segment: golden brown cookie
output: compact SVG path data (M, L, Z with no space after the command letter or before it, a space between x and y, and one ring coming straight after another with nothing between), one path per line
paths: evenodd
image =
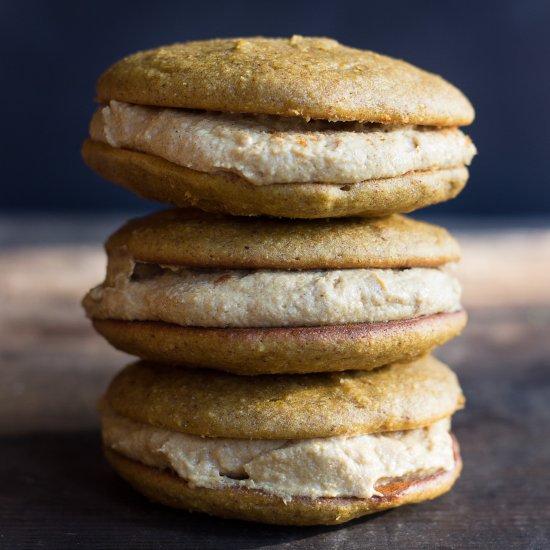
M398 215L377 219L316 220L294 221L268 219L242 218L210 214L190 209L169 209L129 221L106 241L106 251L110 257L122 251L135 261L186 267L208 268L308 270L315 269L436 267L460 259L460 250L457 242L444 228Z
M459 305L456 280L436 268L460 257L457 243L444 229L396 215L379 219L314 220L302 221L228 217L192 210L171 210L130 221L105 243L109 259L106 282L88 294L83 303L98 332L119 349L146 359L197 367L215 368L239 374L300 373L354 369L367 370L395 361L415 359L459 334L466 322L466 315ZM406 289L399 286L401 278L414 276L418 279L405 281ZM358 320L349 308L362 315L379 315ZM398 315L396 309L409 307Z
M427 356L413 363L393 364L371 372L351 372L288 376L261 376L244 378L222 373L176 369L164 364L141 362L130 365L113 379L101 403L103 439L106 455L119 474L143 494L166 505L227 517L273 523L305 525L339 523L387 508L433 498L449 489L459 474L461 466L457 443L449 433L449 418L465 402L454 372L432 357Z
M472 122L475 111L461 92L440 77L417 68L401 60L340 45L334 39L294 37L289 39L255 38L220 39L176 44L130 55L110 67L98 80L97 99L110 105L95 114L90 128L93 139L85 141L81 152L87 164L100 175L147 198L184 207L196 207L207 211L249 216L263 215L306 219L354 216L377 216L410 211L453 198L463 189L468 177L467 166L476 152L470 140L455 128ZM386 132L418 132L389 145ZM428 129L434 139L452 139L439 146L422 139ZM216 113L233 113L234 121L217 121ZM378 131L378 137L360 143L360 134ZM197 118L191 126L179 127L183 116ZM260 155L255 139L262 140L269 150ZM305 128L296 121L322 120ZM147 122L139 109L151 111ZM248 169L257 172L254 177L245 175ZM157 124L153 130L139 124ZM283 149L287 152L284 162L280 154ZM258 165L256 154L265 160ZM276 164L280 168L269 176ZM320 146L320 138L329 142Z
M437 169L421 172L410 172L398 177L377 179L342 185L316 182L310 183L287 183L262 186L254 185L238 175L227 172L202 172L181 166L159 157L141 152L112 147L104 143L88 139L83 143L82 154L85 161L97 174L108 180L121 185L145 198L182 207L195 207L208 212L217 212L241 216L262 215L277 217L311 219L329 217L364 216L380 216L400 212L404 213L454 198L464 187L468 178L468 169L463 166L450 169Z
M433 357L427 356L411 363L397 363L371 371L355 371L301 375L272 375L245 377L205 370L177 369L167 364L140 362L130 365L116 376L109 387L102 404L119 416L141 423L172 431L201 436L254 439L294 439L362 434L406 430L428 425L451 415L463 406L464 399L455 374L445 365Z
M372 52L346 47L331 39L294 36L290 39L254 38L220 39L176 44L133 54L116 63L100 77L96 93L101 101L116 100L137 104L244 113L260 113L318 119L364 121L397 124L418 124L440 126L456 126L470 123L474 116L473 108L461 92L440 77L417 68L405 62Z
M436 314L409 320L380 323L364 323L352 325L337 325L314 327L250 328L216 328L186 327L160 322L127 321L94 319L93 324L96 330L118 349L135 356L154 361L162 361L191 368L205 368L218 369L241 375L343 371L351 369L368 370L397 361L411 361L445 343L460 334L466 323L466 312L462 310L457 312Z

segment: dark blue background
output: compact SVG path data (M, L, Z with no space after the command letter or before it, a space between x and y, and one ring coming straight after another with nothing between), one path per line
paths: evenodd
M20 1L0 2L0 90L3 110L1 131L2 171L0 210L85 210L130 209L144 206L142 202L127 192L96 177L81 161L78 150L92 112L95 80L104 69L119 58L134 51L177 41L215 37L247 35L287 36L294 34L331 36L346 44L399 57L442 75L464 91L477 109L477 121L468 129L480 151L472 166L470 183L459 199L438 207L433 212L477 214L544 214L550 211L550 0L464 1L323 1L226 2L126 1Z

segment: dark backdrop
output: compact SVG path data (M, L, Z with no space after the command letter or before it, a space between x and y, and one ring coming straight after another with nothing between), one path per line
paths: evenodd
M85 167L78 153L92 111L95 79L112 62L133 51L177 41L214 37L246 35L288 36L294 34L331 36L346 44L399 57L442 75L464 91L476 107L477 119L469 131L480 151L472 166L470 183L459 199L436 208L435 212L501 215L549 214L550 210L550 0L456 1L340 1L336 0L252 2L172 1L32 1L14 0L0 2L0 90L3 110L1 131L2 171L0 210L81 210L142 208L143 203L126 191L99 179Z

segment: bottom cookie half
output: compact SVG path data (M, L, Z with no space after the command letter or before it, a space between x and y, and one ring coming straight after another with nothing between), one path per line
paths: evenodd
M212 328L186 327L160 322L107 320L93 319L94 328L116 348L147 360L165 362L193 367L206 367L243 375L324 372L340 371L352 369L369 370L389 363L411 361L441 345L458 335L465 326L467 318L465 311L436 314L409 320L374 323L312 327L252 328Z
M171 507L200 512L227 518L283 525L333 525L343 523L359 517L403 505L436 498L450 489L458 477L462 467L458 443L453 435L455 466L451 471L444 471L419 479L404 481L395 481L376 488L380 495L367 498L317 498L295 497L285 503L282 498L259 491L239 488L218 488L214 489L193 487L184 479L167 470L161 470L127 458L109 449L104 449L106 457L118 473L138 491L152 500Z

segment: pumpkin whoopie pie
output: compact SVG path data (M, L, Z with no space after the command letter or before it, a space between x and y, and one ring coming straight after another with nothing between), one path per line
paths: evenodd
M378 219L286 220L229 217L195 210L171 209L129 222L109 238L106 244L108 259L107 275L104 283L88 292L83 304L96 329L119 349L149 360L220 369L238 374L297 373L370 369L392 362L413 360L459 334L467 319L460 303L460 285L446 264L459 260L459 249L455 240L442 228L398 215Z
M244 377L219 372L177 369L164 364L141 362L129 366L115 377L101 403L103 442L106 456L120 475L146 496L165 505L221 516L269 523L302 525L343 523L356 517L408 503L434 498L450 488L460 473L461 463L457 444L450 432L450 416L463 405L463 396L454 373L436 359L427 356L412 363L393 364L373 371Z
M346 47L331 39L295 37L288 39L260 38L208 40L176 44L130 55L109 68L98 80L97 97L104 104L94 113L89 136L82 149L85 162L99 174L148 198L180 206L238 215L265 215L294 218L315 218L357 216L377 216L398 212L406 212L455 197L464 187L475 146L457 127L473 122L474 110L462 93L440 77L417 68L405 62L371 52Z

